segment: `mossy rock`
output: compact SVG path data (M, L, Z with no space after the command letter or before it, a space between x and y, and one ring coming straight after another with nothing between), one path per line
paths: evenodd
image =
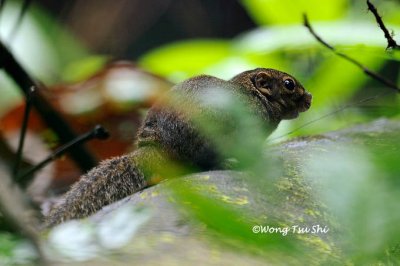
M298 265L306 261L309 265L338 264L347 263L339 247L343 235L347 233L321 200L317 196L320 188L318 180L311 180L304 177L308 174L307 165L323 154L340 151L355 143L359 146L377 145L389 150L393 147L386 140L400 135L400 121L381 119L365 124L359 125L346 129L313 136L296 138L267 148L266 157L281 169L264 176L234 171L210 171L166 181L135 194L105 208L88 219L95 227L114 216L121 208L132 207L134 212L146 211L147 218L140 224L127 245L117 252L123 255L123 260L110 258L107 263L102 259L93 259L93 265L103 265L112 261L114 265L125 265L127 261L140 265L157 265L161 263L165 265L227 265ZM224 230L219 231L210 217L196 215L196 209L204 207L197 204L195 198L190 198L191 193L209 200L219 206L239 215L241 224L248 225L249 235L253 225L269 225L277 227L291 227L295 225L311 228L316 225L329 229L328 232L292 234L292 239L301 246L298 251L282 252L275 250L268 245L256 247L246 247L250 242L243 241ZM225 219L226 227L230 226L229 217L222 216L217 219ZM182 197L182 191L188 189L193 190L186 197ZM272 232L261 236L265 238L272 237ZM85 261L84 265L92 265ZM287 237L280 235L283 240Z

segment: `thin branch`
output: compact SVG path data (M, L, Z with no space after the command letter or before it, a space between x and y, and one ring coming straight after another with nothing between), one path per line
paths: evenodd
M25 188L29 182L31 178L33 173L39 170L45 166L50 162L54 160L62 155L74 147L92 139L106 139L109 137L109 133L100 125L96 125L92 130L79 136L75 139L62 146L57 149L45 159L22 174L16 178L17 183L21 184Z
M29 119L29 115L31 110L32 103L32 99L34 92L35 88L33 86L27 97L25 106L23 119L22 124L20 131L20 135L19 140L16 157L16 159L13 170L12 176L15 178L17 177L20 166L22 160L22 156L25 139Z
M330 45L319 36L314 30L311 26L308 20L308 18L306 14L303 15L304 19L304 25L309 31L313 36L319 42L338 56L350 62L362 70L365 74L374 79L380 82L390 88L400 93L400 89L396 84L389 80L388 80L379 74L369 69L354 59L338 51L332 46Z
M384 23L381 16L380 16L376 7L368 0L367 1L368 10L372 12L380 28L383 32L388 44L386 49L392 48L395 49L400 49L400 47L393 38L384 24Z
M292 134L299 130L317 122L326 118L332 116L345 110L346 109L355 107L367 102L374 100L385 95L386 95L390 94L387 92L386 93L382 93L363 99L360 100L356 102L342 106L335 110L329 113L323 115L315 119L311 120L300 126L282 135L269 139L267 140L270 141L274 141L282 138Z
M13 169L16 159L16 155L15 153L6 141L0 131L0 156L1 160L6 166L10 173L15 169ZM32 167L32 164L26 161L25 161L23 157L20 163L20 169L26 169Z
M337 55L356 65L358 67L363 70L363 72L374 79L375 79L395 90L400 93L400 89L396 85L382 77L378 74L370 70L354 59L349 57L346 55L337 51L335 48L326 42L318 35L314 31L309 22L306 14L304 14L304 24L308 29L315 39L316 39L324 46L332 51ZM381 93L377 95L363 99L357 102L345 105L333 111L315 119L311 120L300 126L296 128L291 131L279 136L278 136L268 140L272 141L288 136L301 129L328 117L336 114L346 109L351 108L355 106L360 105L366 102L371 101L389 93L387 92L385 93Z
M0 40L0 68L3 68L7 73L18 85L27 98L29 94L30 88L34 87L37 88L35 95L32 100L32 104L38 112L43 120L55 133L58 137L61 143L66 143L76 138L77 136L73 130L65 120L43 96L40 90L44 87L38 85L21 66L4 44ZM84 173L97 165L97 161L91 153L82 145L77 145L69 151L72 158Z

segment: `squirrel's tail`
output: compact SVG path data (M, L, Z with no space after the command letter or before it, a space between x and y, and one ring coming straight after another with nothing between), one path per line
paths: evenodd
M96 167L80 178L64 196L60 204L56 205L45 219L45 226L50 227L68 220L86 217L94 213L99 210L104 206L112 203L141 190L151 184L153 175L158 176L157 170L162 171L158 166L166 162L165 156L157 149L153 147L142 147L130 154L103 161Z

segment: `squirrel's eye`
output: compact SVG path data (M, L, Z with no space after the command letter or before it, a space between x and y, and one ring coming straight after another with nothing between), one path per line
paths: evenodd
M284 79L284 84L285 88L291 91L294 90L295 86L295 84L293 80L291 79L286 79L285 81Z

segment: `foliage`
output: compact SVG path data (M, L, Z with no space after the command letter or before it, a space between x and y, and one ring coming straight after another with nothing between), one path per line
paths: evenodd
M28 265L37 258L35 252L30 244L25 240L12 234L8 233L0 233L0 265Z
M271 138L279 136L323 115L334 112L341 105L345 105L378 93L380 91L372 91L367 94L359 92L366 86L373 83L362 71L342 59L337 57L328 51L313 39L305 28L301 26L301 14L313 6L313 12L320 14L325 23L318 23L319 19L311 13L310 17L316 29L328 42L347 54L355 58L372 70L378 71L391 62L398 60L398 51L390 53L385 51L386 43L382 33L375 24L373 16L362 12L367 6L352 5L347 1L329 1L325 2L315 1L297 1L293 8L280 13L279 18L270 17L270 9L279 10L287 6L284 1L276 1L256 0L254 1L243 1L244 6L256 20L260 17L270 20L267 27L262 23L262 27L253 30L239 36L228 43L224 42L223 48L220 40L190 40L158 48L142 56L139 63L144 68L168 77L175 81L180 81L196 74L205 73L228 79L238 72L256 67L267 67L280 69L296 76L314 96L313 110L304 114L299 119L284 122ZM340 114L336 116L331 116L300 130L296 131L294 135L300 135L333 130L356 122L367 121L374 118L369 112L361 108L343 111L349 119L343 120ZM386 13L400 13L395 9L384 9L385 5L381 6ZM388 27L395 32L400 32L400 28L394 25ZM331 10L331 14L324 15L324 10ZM197 59L200 53L203 59L199 63ZM258 8L262 3L269 8ZM332 5L331 9L325 7L328 3ZM218 44L215 49L210 46ZM281 26L282 23L290 25ZM397 95L393 96L398 99Z
M237 37L222 49L213 50L213 59L200 66L195 62L198 73L207 73L228 79L234 71L239 72L253 66L277 68L295 74L313 95L314 102L311 110L296 120L284 123L271 139L284 134L326 114L336 113L296 131L295 135L325 132L354 124L356 122L366 121L378 118L383 114L390 116L399 116L399 96L373 81L357 68L332 54L314 40L305 29L300 26L302 13L307 12L320 35L343 52L359 61L370 69L386 74L384 70L398 63L398 51L385 51L386 43L382 33L375 24L372 15L362 13L367 7L345 1L299 1L287 3L287 1L248 0L241 2L261 27ZM397 201L398 195L398 181L394 187L392 181L398 179L399 157L387 151L388 146L398 152L400 147L392 136L386 136L366 147L359 147L355 143L352 148L319 157L313 156L316 160L305 166L304 173L314 176L310 179L322 183L322 188L318 187L311 191L320 202L324 203L337 219L331 219L343 230L351 233L335 240L343 252L341 262L350 261L357 263L395 263L398 259L397 245L400 231L395 226L399 222ZM164 66L164 60L153 60L150 65L148 58L167 58L172 64L210 50L209 44L213 41L192 41L162 47L143 56L140 62L144 68L161 73L175 80L193 75L193 68L180 64ZM214 201L203 197L195 191L187 189L176 190L185 200L198 203L193 208L196 217L227 238L237 238L243 233L242 224L232 223L232 215L216 209ZM388 8L390 4L383 4L378 7L389 17L400 16L399 8ZM242 151L255 149L242 141L249 137L236 138ZM271 176L260 175L263 171L271 171L271 165L265 166L256 171L256 176L263 176L270 181ZM357 106L357 102L364 100L372 96L376 103L366 101L370 106ZM223 224L223 220L235 227L225 231L216 222ZM246 161L250 155L243 153L235 156ZM400 28L389 24L389 28L396 32L400 32ZM396 80L398 74L395 70L388 78ZM346 105L350 106L337 113L335 111ZM177 53L176 47L185 47L185 49ZM387 92L390 97L376 96ZM245 242L256 236L247 236ZM216 131L211 136L221 136ZM391 18L391 23L399 23ZM289 239L280 239L284 243ZM239 120L247 120L245 116ZM210 124L205 125L210 130ZM226 148L227 143L221 145ZM211 211L215 215L208 215Z
M237 169L251 173L249 180L257 194L268 195L272 202L278 202L276 206L270 208L267 219L256 220L246 216L222 202L209 198L187 184L170 188L182 202L192 202L188 210L214 234L215 239L225 239L224 244L236 247L245 252L255 252L266 256L269 248L274 247L285 251L285 255L297 257L312 250L311 237L292 238L275 235L261 238L250 231L252 222L267 222L275 226L290 225L297 218L293 212L279 213L279 201L284 197L281 192L289 186L284 182L289 177L289 184L301 184L300 189L291 190L300 201L306 198L300 205L293 203L294 209L300 213L307 212L319 219L329 222L332 227L342 229L331 239L321 241L320 250L313 251L316 256L329 253L328 260L311 261L315 263L361 264L398 263L400 229L396 226L400 219L397 201L399 197L399 138L395 135L376 136L372 132L369 140L354 138L348 146L307 154L304 160L298 162L302 169L286 169L291 175L280 172L282 165L265 155L264 131L235 101L221 102L217 100L229 98L212 96L217 107L229 114L232 122L252 131L240 131L231 136L231 143L224 142L222 129L218 125L209 125L201 116L194 118L204 133L217 139L215 144L225 155L238 159ZM183 80L191 76L204 73L228 79L239 72L257 67L268 67L280 69L296 76L313 95L312 109L296 120L283 122L277 131L270 137L271 141L283 135L282 140L294 135L304 135L316 134L350 126L357 122L374 120L383 116L398 118L400 97L369 78L357 68L328 51L314 40L301 24L301 14L307 12L317 32L341 51L358 60L363 64L397 82L398 76L399 51L385 51L386 43L371 14L366 13L363 1L325 1L241 0L242 5L259 26L231 40L213 39L185 40L154 49L143 55L138 62L142 68L176 82ZM82 60L76 60L86 54L80 45L70 40L67 33L57 30L65 39L69 39L71 50L60 49L58 41L42 39L38 42L45 44L49 62L45 61L32 73L46 81L51 81L51 77L41 76L40 69L54 68L51 73L55 72L66 81L74 81L82 79L103 65L106 57L89 55ZM400 6L391 2L381 2L378 7L385 15L390 29L400 34ZM37 29L48 30L49 25L56 25L44 12L35 9ZM0 235L0 245L2 253L8 255L16 244L12 237ZM306 210L296 208L305 202L314 206ZM329 213L329 219L315 214L323 210ZM304 263L309 262L310 257L304 256ZM340 106L349 106L339 112ZM371 101L362 101L372 96ZM307 122L317 120L304 127ZM293 135L285 134L294 130ZM33 63L25 62L27 67Z
M297 1L283 0L242 0L242 2L256 22L257 22L261 25L288 24L297 24L301 19L301 12L307 12L312 16L314 20L322 21L338 19L342 18L346 14L347 8L350 3L346 0L332 1L304 0Z
M306 178L319 186L314 192L320 201L326 204L340 226L338 234L344 253L345 257L357 264L369 264L374 263L397 264L400 260L398 249L400 232L396 225L398 224L400 210L396 200L399 196L399 185L398 174L400 170L399 165L399 159L396 155L400 149L398 132L385 132L381 131L375 132L371 129L370 135L348 133L348 137L352 138L352 142L347 144L334 147L329 151L317 151L312 155L313 159L308 164L304 165Z
M18 34L7 44L11 47L14 55L21 64L25 68L35 77L47 83L51 83L58 80L62 72L63 66L68 64L86 55L86 51L83 49L82 45L75 41L70 34L65 31L43 10L37 7L33 6L30 11L24 17L21 25L18 30ZM13 105L20 100L17 87L6 74L0 73L0 85L2 88L2 96L0 99L0 114L2 114ZM18 11L21 5L16 1L12 1L7 3L1 13L1 20L0 35L3 40L7 40L11 34L16 21Z

